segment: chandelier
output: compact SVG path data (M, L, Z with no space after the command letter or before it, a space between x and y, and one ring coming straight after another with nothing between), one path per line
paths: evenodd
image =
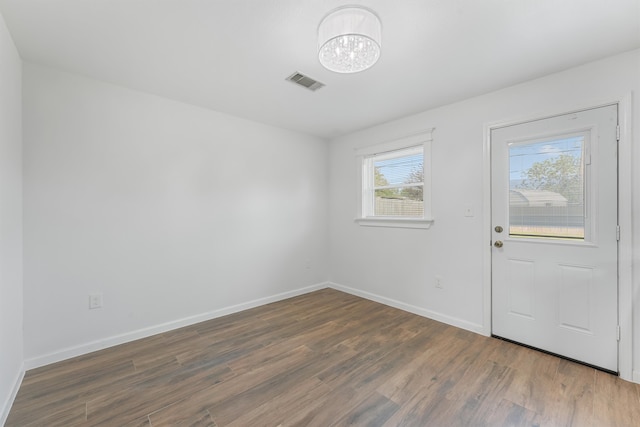
M321 22L318 28L319 52L319 61L326 68L337 73L356 73L367 69L376 63L380 56L381 48L381 23L377 15L371 10L355 6L347 6L336 9L328 14Z

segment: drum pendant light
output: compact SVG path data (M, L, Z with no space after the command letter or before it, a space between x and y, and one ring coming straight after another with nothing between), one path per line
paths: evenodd
M319 58L321 64L329 70L340 73L356 73L367 69L376 63L380 56L381 50L381 23L377 15L371 10L355 6L348 6L339 8L329 13L321 22L318 28Z

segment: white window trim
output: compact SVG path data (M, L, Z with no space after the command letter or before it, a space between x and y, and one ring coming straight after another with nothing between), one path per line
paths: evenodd
M434 128L391 141L371 146L356 149L357 168L358 172L357 193L357 211L355 222L362 226L429 229L434 221L432 214L431 201L431 188L432 180L431 173L432 169L431 164L431 151L432 135ZM365 170L363 170L364 158L376 154L381 154L413 147L422 146L424 158L424 169L423 192L424 214L424 218L367 217L363 215L364 200L363 187Z

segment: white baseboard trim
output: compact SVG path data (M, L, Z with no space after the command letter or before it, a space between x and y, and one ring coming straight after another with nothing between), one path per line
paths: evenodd
M640 371L636 370L634 370L632 376L632 382L640 384Z
M23 367L27 370L33 369L107 348L183 327L264 305L329 287L328 281L298 289L270 296L192 316L137 330L114 336L59 350L51 353L25 360Z
M430 310L385 297L375 294L331 282L329 282L328 287L373 301L409 312L424 317L444 323L482 335L487 335L484 327L480 324L478 324Z
M24 377L25 373L25 368L24 364L22 364L15 380L10 394L6 400L3 404L2 409L0 413L0 426L4 426L6 422L11 408L16 397Z

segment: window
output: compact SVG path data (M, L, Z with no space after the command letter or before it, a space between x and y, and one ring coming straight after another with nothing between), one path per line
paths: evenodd
M430 163L431 131L426 132L397 140L392 142L358 150L358 161L360 169L359 196L359 211L357 220L361 225L412 228L428 228L433 221L431 215L430 196L431 192Z
M424 158L422 145L405 149L365 157L363 165L363 191L365 192L364 209L366 216L385 217L424 218L423 192L424 180Z
M509 144L510 185L509 192L509 236L514 237L534 237L585 240L585 231L589 230L585 190L590 163L585 155L588 148L588 132L551 137L542 140L524 141Z

